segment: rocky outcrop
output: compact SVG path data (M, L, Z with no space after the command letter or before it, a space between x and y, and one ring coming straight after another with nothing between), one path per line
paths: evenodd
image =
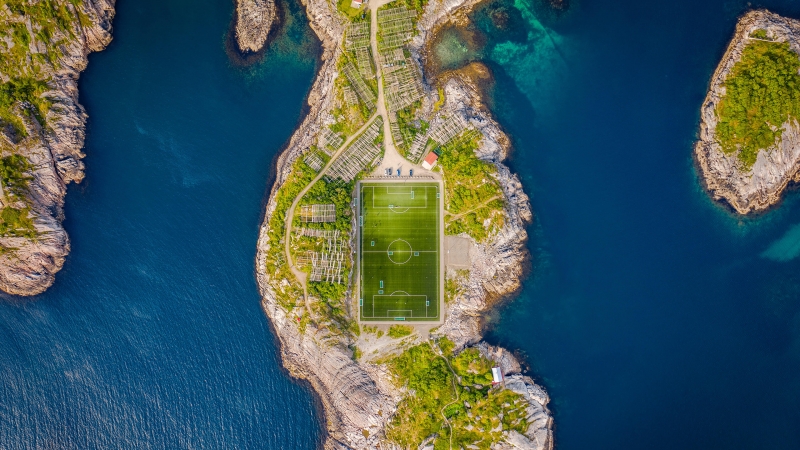
M68 236L62 226L64 197L67 183L81 181L83 177L82 149L85 136L86 111L78 102L78 75L87 66L87 57L90 52L102 50L111 40L111 22L114 15L114 0L85 0L77 3L64 2L75 7L87 20L71 24L73 35L65 40L58 63L42 67L50 89L45 95L52 100L53 105L47 114L44 127L34 119L23 118L28 137L18 141L7 135L2 134L4 152L24 155L33 165L27 201L14 206L29 207L37 237L33 239L9 236L0 237L0 245L4 250L0 255L0 289L11 294L32 295L40 293L53 284L55 273L60 270L70 249ZM4 81L8 79L8 74L1 74ZM64 36L54 35L53 41Z
M276 289L285 284L286 280L269 278L266 268L266 256L269 250L269 222L277 207L276 193L289 176L293 162L312 144L321 127L331 121L329 112L335 99L333 87L344 26L331 3L324 0L308 0L306 7L311 25L324 44L321 68L308 99L309 111L278 160L276 181L272 188L259 238L256 265L263 306L279 339L283 363L293 376L307 380L318 394L325 410L327 432L325 448L395 448L392 443L386 442L384 432L405 393L393 384L387 367L381 364L380 358L426 340L429 334L423 329L402 340L381 337L365 344L364 339L337 332L324 324L306 323L301 333L301 315L296 311L288 312L280 305ZM496 443L494 448L550 450L553 446L552 417L547 409L548 395L528 377L522 376L519 363L508 351L481 343L481 318L492 305L491 300L508 295L519 289L519 279L527 257L525 225L532 219L529 202L518 179L501 163L509 149L509 141L482 105L478 89L466 77L453 76L444 85L446 100L442 108L445 115L458 114L484 135L478 157L496 164L506 200L505 223L501 231L485 244L474 244L475 257L471 263L469 280L464 294L457 297L447 308L444 324L432 333L452 340L461 349L476 345L485 356L497 362L507 376L507 386L528 400L528 430L524 433L506 433L502 442ZM421 36L432 36L432 30L461 8L475 5L476 0L431 0L420 22ZM366 353L358 362L353 359L353 346L357 346ZM422 102L430 106L433 102L429 99Z
M275 23L277 17L276 10L276 5L274 0L236 0L236 7L235 29L236 41L241 52L258 52L263 49L267 41L270 31Z
M714 199L725 201L741 214L763 210L779 202L782 193L791 181L800 181L800 123L796 120L788 121L781 125L783 131L779 142L771 147L760 151L756 161L750 170L743 168L735 153L725 155L716 139L715 132L718 121L716 109L725 92L724 82L736 62L740 60L743 49L747 44L753 31L761 29L765 30L771 39L789 43L792 50L800 54L800 21L785 18L763 10L749 12L740 18L735 34L711 80L709 90L702 107L699 140L695 146L695 156L707 189Z

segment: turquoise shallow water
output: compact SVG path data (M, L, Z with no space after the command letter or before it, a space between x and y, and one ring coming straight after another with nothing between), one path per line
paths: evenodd
M90 115L86 145L86 181L68 190L65 224L74 248L55 284L46 294L29 300L11 299L0 303L0 449L41 449L316 448L320 435L320 418L309 389L291 382L280 368L276 343L259 304L253 265L261 208L273 178L271 162L296 125L316 68L317 45L298 6L290 4L295 21L282 32L263 63L243 70L230 65L224 43L233 7L231 0L201 1L119 1L112 45L102 53L93 54L80 82L80 98Z

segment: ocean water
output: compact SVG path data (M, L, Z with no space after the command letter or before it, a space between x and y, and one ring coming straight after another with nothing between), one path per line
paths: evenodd
M260 306L254 273L255 248L263 205L273 178L271 163L296 126L316 69L319 47L297 2L285 5L288 20L262 62L243 69L231 64L224 44L234 5L230 0L118 1L113 41L107 50L93 55L80 81L80 100L89 112L85 182L68 190L65 225L72 239L72 252L51 290L33 299L5 298L0 304L0 449L173 449L316 448L322 432L320 415L309 388L292 382L281 368L275 340Z
M450 59L442 63L452 67L469 60L483 60L495 74L489 89L491 109L514 143L510 166L522 179L536 217L529 230L532 265L521 293L490 318L489 340L520 351L533 375L551 394L558 449L710 449L800 449L800 205L797 191L790 191L780 207L750 219L737 217L703 193L691 155L699 121L699 109L712 73L734 31L736 18L750 7L764 7L800 19L800 4L796 1L687 1L663 2L576 0L566 12L555 12L541 0L500 0L488 3L473 14L478 45L445 42L443 51Z
M800 448L800 198L794 190L777 209L753 218L737 218L702 192L690 153L708 80L732 33L737 16L750 7L766 7L800 18L799 2L574 0L566 12L553 12L544 0L495 0L476 10L469 43L462 33L448 33L438 54L447 68L480 59L493 70L489 105L515 145L509 164L522 178L536 216L530 230L531 271L520 294L490 318L489 340L519 350L534 377L550 391L559 449ZM81 100L89 113L85 182L68 190L65 223L74 247L53 288L35 299L3 298L0 308L0 449L188 448L316 448L322 435L322 419L309 388L292 382L280 368L276 343L259 304L253 265L260 214L273 177L270 166L297 123L317 66L318 46L296 1L285 4L286 21L263 61L244 68L231 63L224 46L233 6L229 0L119 2L112 45L94 56L80 81Z

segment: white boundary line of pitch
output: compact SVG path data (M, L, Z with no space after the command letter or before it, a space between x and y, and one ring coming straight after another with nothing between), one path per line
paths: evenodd
M442 193L444 188L442 180L418 179L391 180L367 179L357 183L356 190L356 211L359 218L357 224L359 237L356 241L357 246L356 261L358 266L356 283L358 284L358 296L355 300L358 313L358 322L371 325L390 324L396 324L399 320L362 320L363 304L362 290L363 268L360 256L362 252L364 235L363 230L363 218L361 214L362 183L379 184L383 183L392 184L412 184L421 183L438 184L436 201L438 205L437 212L439 223L437 237L439 256L437 260L437 269L439 273L438 306L438 318L430 321L423 321L415 320L407 323L411 325L425 325L436 324L441 325L445 319L444 286L445 281L444 250L444 222L443 199ZM424 186L425 190L433 186ZM374 189L375 186L366 186ZM374 313L374 301L373 303L373 315ZM370 319L370 317L363 318Z

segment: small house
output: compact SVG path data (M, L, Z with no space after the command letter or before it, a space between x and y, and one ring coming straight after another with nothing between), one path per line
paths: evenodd
M438 157L434 152L430 152L425 158L422 163L422 167L428 170L432 170L432 169L436 164Z
M492 385L495 385L503 382L504 378L501 369L498 367L494 367L492 368L492 372L493 380Z

